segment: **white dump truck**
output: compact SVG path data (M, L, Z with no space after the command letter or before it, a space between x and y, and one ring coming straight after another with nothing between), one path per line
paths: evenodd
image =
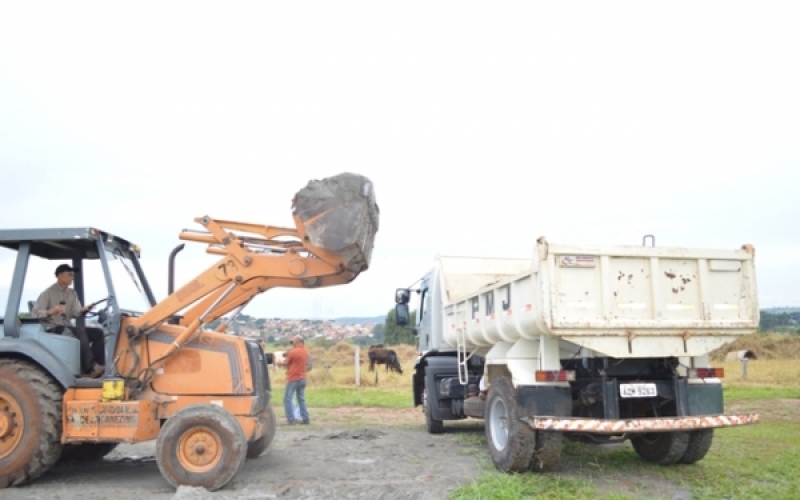
M647 246L554 245L541 237L531 259L440 256L416 288L396 289L396 324L407 325L411 290L419 294L417 334L420 352L413 374L413 404L422 405L429 433L442 433L444 420L484 418L488 445L495 466L502 471L547 470L558 467L564 437L591 442L606 443L630 439L636 452L647 461L664 465L697 462L709 452L715 428L758 423L757 413L724 414L722 383L723 369L710 366L709 352L757 330L759 319L753 247L747 244L736 250L656 247L653 237Z

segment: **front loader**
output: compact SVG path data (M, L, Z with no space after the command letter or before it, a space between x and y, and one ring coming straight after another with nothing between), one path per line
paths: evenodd
M256 342L203 329L203 325L252 300L254 296L274 287L315 288L349 283L369 267L379 214L371 181L363 176L346 173L313 182L298 192L293 201L294 229L212 219L208 216L196 219L203 231L181 231L181 240L207 243L207 252L221 257L206 270L158 303L140 266L140 248L119 236L91 227L84 228L0 230L0 246L17 251L4 318L0 319L0 488L25 484L40 476L60 460L100 458L119 444L156 440L156 460L161 473L172 486L201 486L213 491L228 485L245 461L264 452L273 440L277 424L270 402L271 386L264 353ZM29 260L68 260L77 270L74 287L82 304L87 277L81 271L91 263L98 263L107 292L103 309L92 315L106 333L106 371L99 380L80 377L79 342L71 337L46 332L39 319L19 313ZM115 265L124 268L123 278L132 280L150 307L144 311L125 309L118 294L123 280L112 272Z

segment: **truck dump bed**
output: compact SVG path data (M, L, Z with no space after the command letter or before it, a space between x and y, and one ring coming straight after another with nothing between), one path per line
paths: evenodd
M491 346L501 341L514 342L519 339L537 340L540 335L556 336L562 340L600 354L619 358L703 355L758 328L759 314L752 247L746 246L739 250L724 250L623 246L578 246L550 244L540 238L535 256L531 260L439 258L448 302L445 307L444 340L454 348L460 343L467 348Z

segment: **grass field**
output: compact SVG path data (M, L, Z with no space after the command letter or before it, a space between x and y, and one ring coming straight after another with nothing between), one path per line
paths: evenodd
M800 361L796 359L759 359L748 361L747 378L743 378L741 362L717 362L712 365L725 368L724 388L726 412L757 411L761 421L754 425L716 430L712 448L706 458L694 465L656 466L642 462L628 442L608 448L581 444L567 441L562 456L562 470L551 473L504 474L495 470L491 463L480 421L475 421L470 431L456 436L467 445L480 446L484 471L478 480L455 491L451 499L579 499L594 498L610 500L633 499L793 499L800 498ZM378 385L364 363L361 367L361 385L356 388L352 350L347 357L346 347L336 346L337 356L347 360L339 364L326 352L315 353L315 369L310 373L307 400L310 407L316 409L349 407L397 409L413 407L411 391L411 369L415 355L412 348L400 355L405 374L386 373L382 367L378 371ZM278 416L283 416L282 401L285 375L273 372L274 404ZM417 418L423 426L420 412Z

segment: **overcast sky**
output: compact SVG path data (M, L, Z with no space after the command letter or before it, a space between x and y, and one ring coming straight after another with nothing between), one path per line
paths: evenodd
M245 312L270 317L380 316L393 307L393 289L412 283L426 271L436 254L530 257L538 236L565 243L641 244L643 234L655 234L657 245L735 249L748 242L755 246L761 307L800 305L800 2L560 2L556 3L414 2L3 2L0 8L0 227L96 226L136 242L143 248L143 264L159 299L166 295L167 258L182 228L201 228L192 221L201 215L271 225L291 225L291 197L309 181L350 170L373 180L381 216L371 268L348 285L316 290L272 290L257 298ZM216 262L202 245L189 243L178 259L179 284ZM50 266L29 272L29 299L54 280ZM0 274L8 284L14 253L1 251Z

